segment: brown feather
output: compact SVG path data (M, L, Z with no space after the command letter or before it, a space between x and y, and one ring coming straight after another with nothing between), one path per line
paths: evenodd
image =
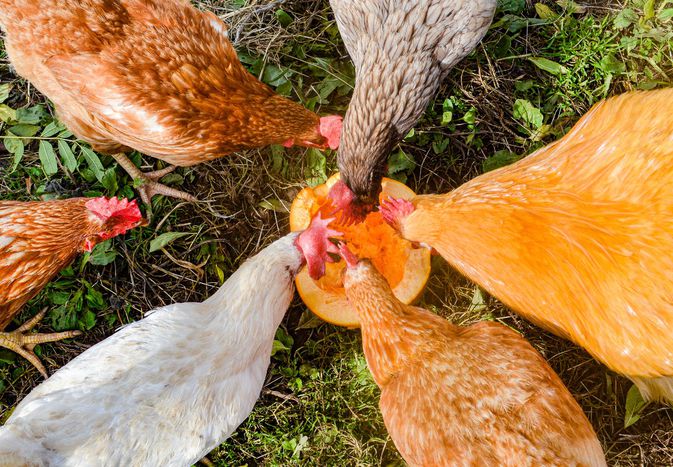
M401 304L394 296L384 277L367 261L362 261L353 269L347 269L345 287L348 300L360 316L364 351L370 369L381 390L380 406L386 426L397 448L411 466L501 465L506 466L542 465L555 466L605 466L604 456L593 429L577 403L542 357L517 333L498 323L484 322L467 327L458 327L426 310Z
M446 195L418 196L413 202L417 209L400 222L403 237L430 245L459 270L531 321L579 344L612 369L636 380L673 376L673 285L669 278L673 276L673 172L670 168L673 155L673 88L655 91L629 93L600 103L587 113L565 137L512 165L480 176ZM664 397L673 402L673 384L668 381L668 394L648 394L654 398ZM646 394L652 391L641 385Z
M320 145L326 140L319 132L319 117L298 104L276 94L243 67L227 37L226 25L212 13L199 11L183 0L83 0L76 2L61 0L36 0L28 5L22 0L0 0L0 23L6 32L6 49L18 73L30 80L55 103L60 119L79 137L91 143L97 150L110 153L134 149L180 166L194 165L242 149L282 143L289 139Z

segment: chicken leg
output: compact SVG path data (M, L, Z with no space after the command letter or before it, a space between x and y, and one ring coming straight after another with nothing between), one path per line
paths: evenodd
M12 332L0 332L0 346L13 351L20 355L31 363L42 375L46 379L48 376L46 369L33 350L36 345L49 342L53 342L77 336L83 333L77 330L44 334L27 334L31 330L46 316L47 309L46 308Z
M138 169L128 157L122 153L117 153L111 155L117 162L132 178L142 180L142 185L137 188L140 194L142 200L147 206L151 206L151 200L153 196L159 194L192 202L196 202L197 198L185 192L169 187L158 182L160 178L175 170L176 166L170 166L160 170L144 173Z

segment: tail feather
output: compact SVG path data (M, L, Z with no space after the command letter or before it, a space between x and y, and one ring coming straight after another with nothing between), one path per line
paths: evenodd
M633 377L629 377L638 388L643 398L647 401L663 402L673 406L673 376L664 376L653 378Z

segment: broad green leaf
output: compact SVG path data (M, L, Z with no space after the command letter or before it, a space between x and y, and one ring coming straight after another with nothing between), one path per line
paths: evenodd
M114 167L106 169L100 183L111 193L113 194L117 192L118 188L117 175L116 171Z
M93 288L91 284L86 281L83 281L86 287L87 291L85 299L90 308L97 310L101 310L104 309L106 305L105 301L101 292Z
M666 21L672 18L673 18L673 8L662 9L657 15L657 18L661 21Z
M104 174L104 168L98 156L94 151L89 148L82 146L81 149L83 155L87 161L89 167L95 176L98 181L102 181Z
M643 7L644 19L648 20L654 17L655 15L655 7L654 9L655 0L646 0Z
M36 105L29 108L25 108L17 109L16 114L16 119L18 123L23 124L37 125L41 123L42 120L49 117L49 115L46 111L43 105Z
M6 84L0 84L0 103L4 102L9 96L10 92L12 88L12 85L8 83L4 83Z
M9 127L9 131L17 136L26 137L32 137L36 135L40 128L39 126L27 124L20 124Z
M70 146L67 141L60 139L58 141L58 150L64 165L70 172L74 172L78 168L78 163Z
M59 121L53 120L43 130L40 135L42 137L51 137L64 130L65 127Z
M10 134L8 132L3 140L4 145L8 152L14 155L13 160L12 167L11 171L13 172L18 166L24 154L24 144L22 139L14 137Z
M539 68L552 74L557 75L568 73L568 69L564 66L558 63L548 59L541 57L529 57L528 59Z
M506 150L500 150L495 153L487 159L482 163L482 169L484 173L493 170L500 168L515 162L522 158L518 155Z
M395 174L399 172L412 171L416 168L416 164L412 156L408 155L404 151L400 149L399 151L391 155L388 160L388 171L389 175Z
M288 13L281 9L280 9L275 12L276 17L281 25L284 27L288 26L294 21L292 17Z
M95 246L88 259L88 262L94 265L100 266L104 266L113 262L117 256L117 252L114 248L111 240L107 240Z
M621 30L627 28L638 21L638 14L633 10L629 8L625 8L619 12L613 21L613 25L615 29Z
M84 331L87 331L91 329L95 326L97 320L96 318L96 314L91 311L92 310L87 310L83 315L81 319L78 320L79 328Z
M525 8L525 0L498 0L497 5L500 10L505 13L518 14L522 13Z
M631 426L639 420L644 409L648 404L643 398L637 386L636 385L632 385L627 394L626 398L625 409L624 428Z
M613 54L608 54L602 58L599 64L600 69L608 73L620 74L626 72L626 65L621 61L615 58Z
M12 122L16 121L16 110L4 104L0 104L0 121L7 122L13 121Z
M39 157L44 171L47 176L55 175L58 171L58 165L55 152L51 144L46 141L42 140L39 144Z
M587 8L578 4L572 0L558 0L555 2L570 13L575 14L582 14L586 12Z
M530 101L523 99L517 99L514 104L513 109L513 117L521 120L528 124L535 129L539 128L543 122L543 116L541 111L530 103Z
M472 298L471 303L468 309L468 312L473 313L479 313L483 311L487 308L486 302L482 291L479 286L475 286Z
M552 21L558 18L559 14L555 13L550 7L542 3L536 3L535 8L536 12L540 18L545 20Z
M278 340L274 340L272 346L271 356L274 356L276 353L281 352L286 352L290 350L290 348L286 346L281 342Z
M160 235L154 239L150 243L150 247L149 252L154 252L159 250L163 248L177 239L186 236L195 234L189 232L167 232Z
M310 148L307 152L307 167L305 171L306 182L312 187L316 186L325 182L327 178L326 171L326 158L322 152L314 148Z

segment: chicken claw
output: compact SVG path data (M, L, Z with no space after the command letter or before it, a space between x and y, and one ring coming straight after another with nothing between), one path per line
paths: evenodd
M185 192L169 187L158 182L159 179L175 170L176 166L170 166L160 170L144 173L137 168L128 158L125 154L121 153L111 155L118 163L132 178L142 180L142 185L137 188L140 194L142 200L147 206L151 206L151 200L154 195L161 195L181 199L191 202L196 202L197 198Z
M46 379L48 376L46 369L33 350L36 345L44 343L53 342L81 335L83 333L77 330L44 334L27 334L31 330L46 316L47 307L40 312L21 326L12 332L0 332L0 346L8 349L20 355L31 363L42 375Z

